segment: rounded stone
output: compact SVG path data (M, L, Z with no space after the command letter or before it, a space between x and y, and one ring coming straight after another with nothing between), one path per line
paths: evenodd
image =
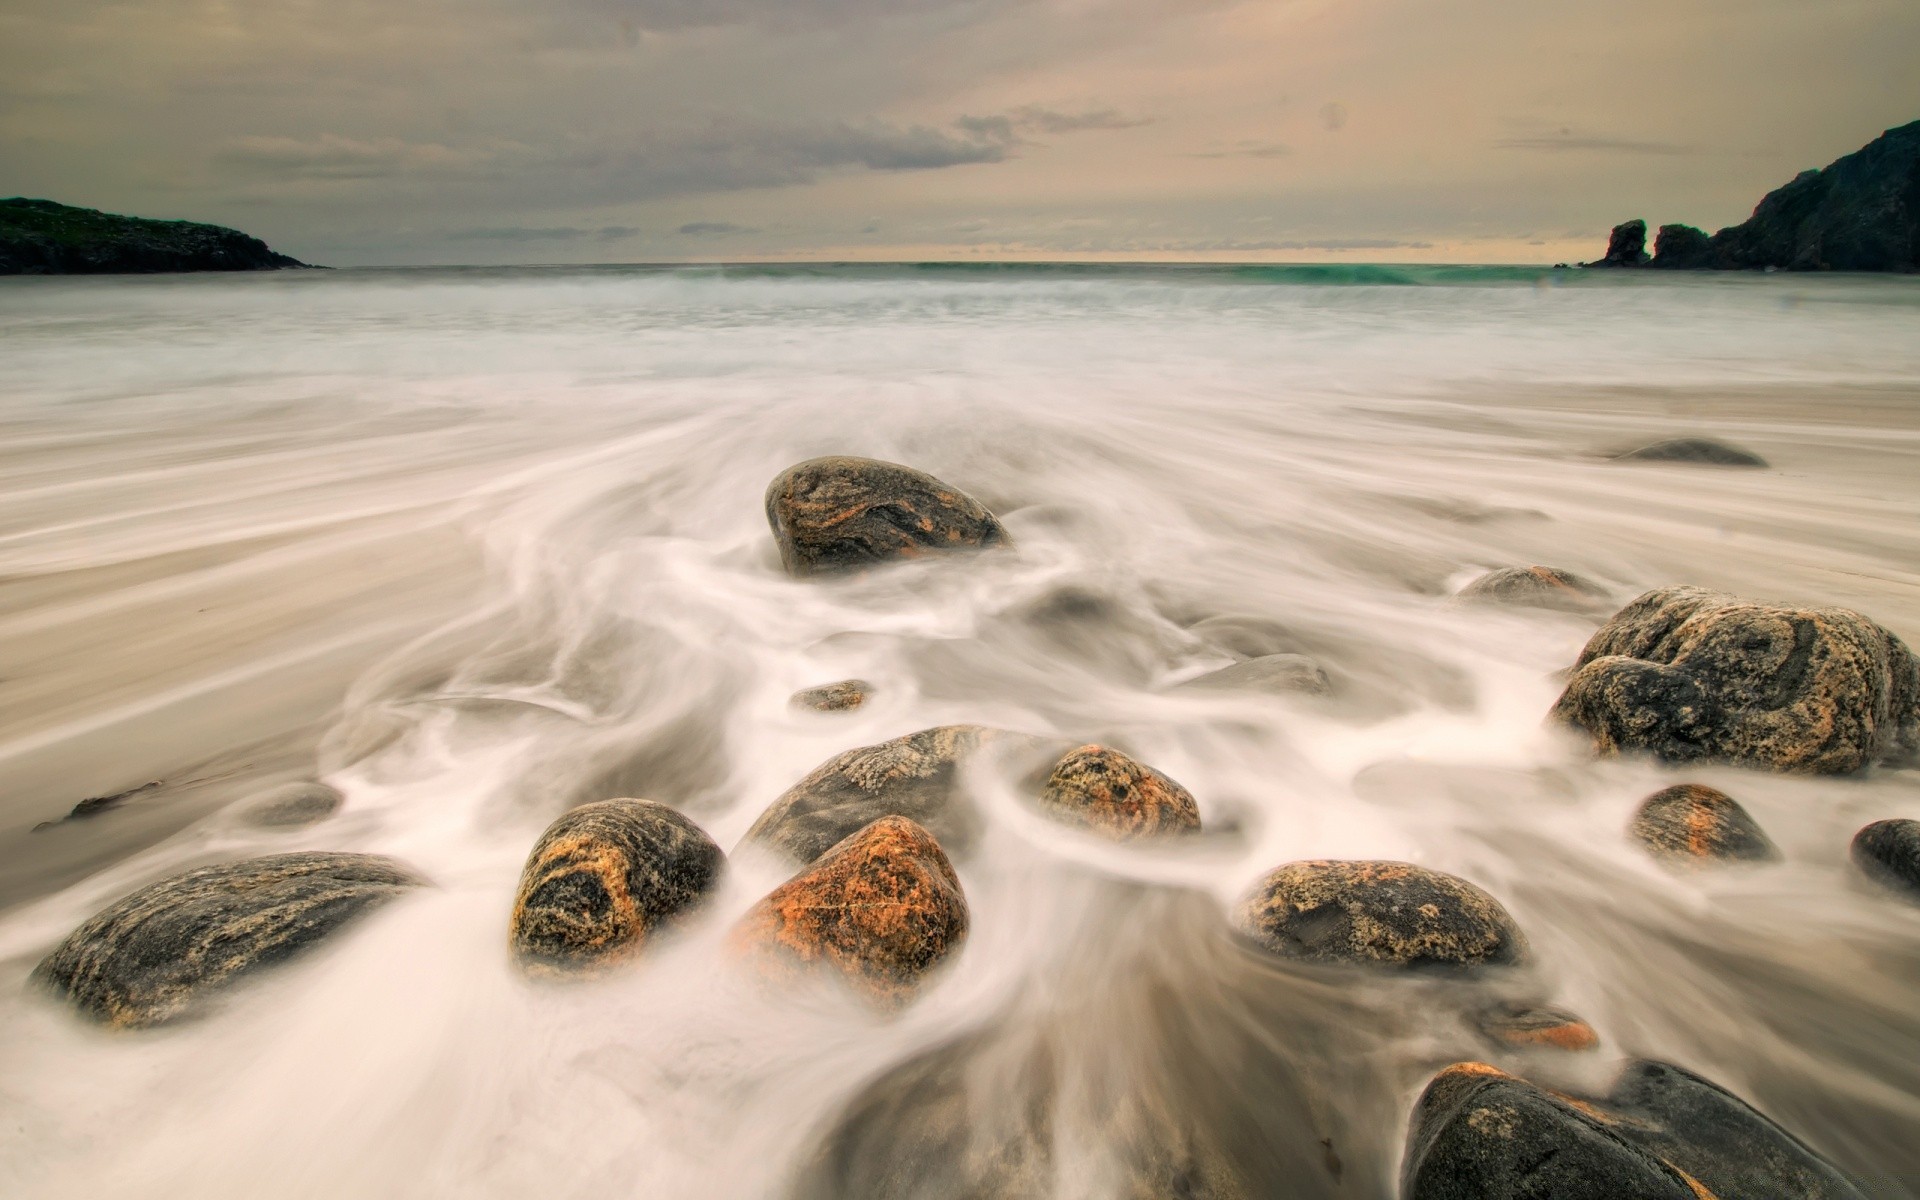
M1514 1049L1552 1049L1570 1051L1586 1051L1598 1048L1600 1038L1591 1026L1575 1014L1561 1009L1520 1002L1510 1002L1491 1007L1476 1014L1474 1023L1477 1029L1494 1043Z
M957 875L940 846L924 828L904 817L890 816L876 820L823 853L811 867L781 885L755 905L734 929L733 944L778 974L827 968L870 998L886 1005L903 1003L917 991L927 973L959 948L968 932L969 912Z
M1182 682L1177 687L1194 690L1259 692L1273 694L1300 694L1325 695L1331 691L1331 683L1325 671L1309 656L1285 653L1264 656L1228 665Z
M242 816L251 824L266 827L293 827L313 824L333 816L344 803L344 794L338 789L322 782L304 781L287 783L264 791L242 804Z
M1522 568L1514 567L1497 569L1480 576L1462 588L1458 595L1463 600L1572 612L1590 611L1606 605L1609 598L1604 588L1573 573L1557 568L1536 565Z
M1234 918L1237 929L1267 951L1287 959L1380 966L1461 968L1515 963L1525 957L1525 940L1500 902L1472 884L1448 874L1394 861L1309 860L1286 864L1272 871L1241 901Z
M1641 803L1629 826L1629 834L1656 856L1682 861L1767 861L1779 858L1778 850L1746 809L1718 789L1696 784L1681 784L1658 791Z
M1753 602L1699 588L1673 587L1646 593L1615 615L1587 642L1554 709L1555 718L1589 736L1600 754L1643 752L1670 763L1726 761L1793 773L1850 774L1874 762L1903 762L1920 749L1920 664L1900 639L1856 612L1836 608L1806 609Z
M1889 819L1871 823L1860 830L1851 842L1851 858L1858 868L1871 879L1920 901L1920 821L1908 819Z
M1073 749L1054 766L1040 797L1040 807L1052 817L1122 840L1197 831L1201 825L1197 802L1187 789L1160 772L1112 748L1091 744Z
M512 913L511 944L516 960L531 974L553 976L605 969L637 954L657 930L695 907L714 889L724 871L725 857L716 844L692 821L667 805L647 800L620 798L585 804L566 813L547 828L535 845L521 873Z
M149 885L115 903L81 925L36 967L33 977L93 1020L117 1028L149 1027L190 1013L203 999L255 971L292 959L346 924L425 881L399 863L379 855L309 852L270 856L195 869Z
M1713 439L1698 437L1686 437L1665 440L1616 455L1614 460L1629 462L1665 462L1757 468L1769 466L1765 459L1747 450Z
M931 475L900 465L865 458L836 456L812 459L789 468L773 481L766 494L765 509L787 572L796 577L850 571L885 562L943 552L982 548L1010 540L997 518L974 498Z
M855 710L863 706L874 690L872 685L864 680L849 679L798 691L789 699L789 706L797 710L824 712L838 712Z

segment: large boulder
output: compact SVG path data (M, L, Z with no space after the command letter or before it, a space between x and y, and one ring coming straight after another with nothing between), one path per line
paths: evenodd
M1676 586L1647 593L1616 614L1587 642L1553 711L1557 719L1589 735L1600 753L1645 752L1669 763L1726 761L1792 772L1843 774L1875 762L1904 760L1920 748L1920 664L1899 638L1856 612L1835 608L1807 609L1753 602L1700 588Z
M1197 802L1187 789L1160 772L1112 748L1091 744L1073 749L1055 765L1040 796L1040 808L1058 820L1088 828L1118 840L1191 832L1201 828Z
M293 958L352 921L425 881L392 859L367 854L308 852L263 857L191 870L139 889L82 924L35 967L34 978L98 1023L120 1028L152 1026L189 1013L205 998L251 973Z
M1636 218L1615 226L1610 233L1607 249L1602 259L1580 265L1592 268L1638 267L1647 264L1648 258L1645 249L1647 226L1645 220Z
M1779 858L1778 850L1750 814L1738 802L1717 789L1698 784L1681 784L1659 791L1642 802L1629 825L1629 834L1654 856L1678 862L1702 862L1765 861Z
M547 828L533 848L521 874L511 918L511 947L517 960L530 974L554 976L606 968L639 953L653 933L699 904L710 894L723 874L725 859L717 845L693 822L673 808L653 801L622 798L586 804L567 812Z
M928 972L959 948L967 934L970 913L956 873L940 846L926 830L911 820L891 815L875 821L846 838L754 906L734 929L733 944L778 974L824 967L832 970L870 998L884 1005L902 1004L918 990Z
M1908 819L1889 819L1874 822L1859 830L1850 846L1852 862L1868 877L1915 900L1920 902L1920 821Z
M1009 540L999 521L973 497L927 474L900 465L864 458L836 456L807 460L788 469L773 481L766 494L766 512L788 574L801 577L854 570L884 562L941 552L981 548Z
M1288 959L1373 966L1466 968L1514 963L1526 957L1525 939L1499 902L1476 886L1454 876L1402 862L1313 860L1288 863L1270 872L1241 900L1233 921L1240 932L1266 951Z

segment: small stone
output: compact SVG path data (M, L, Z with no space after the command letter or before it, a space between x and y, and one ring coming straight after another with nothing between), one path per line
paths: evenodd
M1779 858L1776 847L1742 806L1719 790L1699 784L1683 784L1663 789L1644 800L1629 826L1629 834L1656 856L1684 861L1765 861Z
M1856 612L1835 608L1807 609L1748 601L1697 587L1672 587L1646 593L1616 614L1586 644L1553 711L1559 720L1589 735L1600 754L1644 751L1668 763L1724 761L1800 773L1846 774L1876 762L1902 762L1920 749L1920 664L1899 638Z
M267 827L289 827L310 825L331 817L344 804L344 795L340 790L320 781L289 782L259 794L242 804L242 816L251 824Z
M698 826L673 808L653 801L621 798L581 805L560 817L540 836L522 872L513 908L511 942L515 957L529 974L556 976L604 969L638 954L656 931L696 907L716 887L725 865L724 854Z
M793 709L823 712L838 712L855 710L863 706L874 690L870 683L857 679L849 679L798 691L790 699L789 704Z
M1563 611L1589 611L1606 604L1609 598L1605 589L1571 572L1557 568L1535 565L1523 568L1501 568L1482 575L1465 586L1458 594L1460 599Z
M1695 437L1664 440L1613 456L1615 461L1632 462L1666 462L1753 468L1764 468L1769 465L1765 459L1747 450L1712 439Z
M1495 1043L1514 1049L1531 1049L1544 1048L1578 1052L1595 1049L1600 1043L1595 1029L1577 1015L1561 1009L1524 1003L1506 1003L1484 1010L1475 1016L1475 1024L1479 1031Z
M793 466L772 481L766 496L766 511L787 572L795 577L850 571L885 562L940 552L982 548L1010 540L1000 522L973 497L927 474L903 466L865 458L837 456L813 459Z
M1868 824L1857 833L1851 844L1851 857L1856 866L1872 880L1905 893L1920 902L1920 821L1908 819L1887 819Z
M937 842L924 828L904 817L888 816L872 822L822 854L809 868L777 888L749 911L733 932L734 945L781 972L828 966L872 999L889 1006L910 1000L929 971L959 948L968 933L969 913L957 875Z
M1516 963L1525 957L1525 940L1501 904L1479 888L1454 876L1401 862L1314 860L1288 863L1270 872L1241 902L1235 917L1236 927L1264 949L1286 959L1399 967L1471 967Z
M1156 770L1108 747L1088 744L1067 753L1051 771L1039 805L1051 816L1122 840L1197 831L1201 823L1196 800L1184 787Z
M1331 681L1323 669L1312 658L1297 654L1274 654L1234 663L1180 683L1179 689L1258 692L1273 694L1301 694L1324 695L1331 691Z
M116 1028L149 1027L189 1013L201 1000L247 974L293 958L348 923L425 881L391 859L365 854L310 852L269 856L188 871L136 891L82 924L35 968L34 977L95 1021Z

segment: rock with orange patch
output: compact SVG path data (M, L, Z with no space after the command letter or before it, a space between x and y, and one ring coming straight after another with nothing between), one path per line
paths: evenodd
M1500 1004L1477 1013L1474 1022L1480 1032L1496 1044L1517 1049L1554 1049L1572 1051L1583 1051L1597 1048L1600 1040L1593 1028L1575 1014L1559 1009L1520 1002Z
M511 943L516 960L531 974L555 976L608 967L637 953L656 930L699 904L716 886L724 867L724 854L700 828L676 810L653 801L621 798L586 804L565 813L542 834L523 869L513 908Z
M1465 586L1458 594L1462 600L1573 612L1604 611L1610 597L1605 589L1573 573L1557 568L1536 565L1527 567L1501 568L1480 576Z
M914 993L928 972L959 948L968 931L969 911L956 874L940 846L926 830L907 818L891 816L874 821L831 848L804 871L776 889L754 906L734 929L733 943L777 973L825 968L834 971L867 995L886 1004L905 1002Z
M1041 808L1053 817L1121 840L1196 831L1201 825L1196 801L1184 787L1156 770L1108 747L1090 744L1070 751L1054 766L1039 800Z
M765 497L766 512L788 574L798 577L845 572L886 562L938 553L983 548L1008 541L1006 532L994 515L971 496L934 477L908 467L866 458L835 456L809 460L789 468L772 482Z
M1628 833L1656 856L1682 862L1723 861L1766 861L1779 858L1778 850L1743 806L1719 790L1699 784L1683 784L1667 788L1648 797L1635 812Z
M797 710L828 712L852 711L863 706L874 690L870 683L858 679L850 679L798 691L789 699L789 706Z
M1311 961L1401 967L1473 967L1514 963L1525 957L1525 940L1501 904L1477 886L1451 875L1401 862L1313 860L1286 864L1272 871L1241 901L1234 918L1237 928L1259 946L1281 957Z

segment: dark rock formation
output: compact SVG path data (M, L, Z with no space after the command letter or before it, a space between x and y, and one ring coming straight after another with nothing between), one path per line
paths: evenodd
M796 709L823 712L851 711L860 708L873 693L872 685L863 680L850 679L798 691L790 698L789 705Z
M196 869L142 888L83 923L35 968L34 977L95 1021L119 1028L151 1026L188 1013L198 1001L246 974L291 959L347 923L425 881L391 859L363 854L311 852L271 856Z
M1851 857L1856 866L1870 878L1920 901L1920 821L1908 819L1889 819L1872 823L1859 830L1851 844Z
M0 199L0 275L27 275L239 271L305 267L304 263L272 251L264 242L234 230L206 224L134 218L63 205L49 200L17 198Z
M1201 827L1196 800L1184 787L1156 770L1108 747L1089 744L1071 751L1055 765L1040 799L1040 807L1053 817L1123 840L1195 831Z
M808 460L790 468L772 481L765 498L766 513L788 573L798 577L851 571L885 562L940 552L982 548L1007 541L1007 534L997 519L974 498L927 474L899 465L864 458L835 456Z
M1492 1006L1475 1015L1475 1027L1485 1036L1500 1046L1516 1049L1533 1049L1542 1048L1572 1051L1592 1050L1599 1046L1599 1038L1595 1030L1577 1015L1561 1009L1517 1002Z
M1764 468L1769 465L1766 460L1751 452L1713 439L1693 437L1665 440L1615 455L1613 460L1628 462L1668 462L1723 466Z
M31 832L41 832L69 822L88 820L119 808L130 800L161 788L164 781L155 780L115 793L85 798L79 801L62 818L40 822L33 826Z
M1504 907L1481 889L1454 876L1401 862L1312 860L1286 864L1272 871L1242 900L1234 916L1237 929L1268 952L1290 959L1400 967L1468 967L1514 963L1526 957L1525 941Z
M1709 267L1713 262L1711 239L1702 229L1683 224L1669 224L1661 226L1655 239L1654 254L1649 266L1666 269L1695 269Z
M522 871L512 914L511 945L516 958L529 973L554 976L610 966L638 953L655 930L699 904L718 883L725 861L723 853L697 825L673 808L652 801L621 798L586 804L565 813L542 834Z
M1643 219L1634 219L1615 226L1611 231L1606 252L1602 259L1580 265L1591 268L1636 267L1645 265L1649 261L1645 249L1647 225Z
M735 946L777 973L823 967L834 969L861 992L884 1004L898 1004L912 997L926 973L959 948L967 933L970 914L956 874L937 842L923 827L903 817L887 816L873 822L819 856L812 866L767 895L744 916L732 935Z
M1629 825L1629 834L1656 856L1683 862L1726 861L1765 861L1779 858L1777 849L1744 807L1719 790L1699 784L1681 784L1661 790L1644 800Z
M1461 599L1564 611L1589 611L1606 604L1609 595L1603 588L1575 574L1556 568L1536 565L1523 568L1501 568L1482 575L1465 586L1458 594Z
M1834 774L1853 772L1873 762L1903 760L1920 748L1920 663L1898 638L1859 614L1843 609L1804 609L1746 601L1700 588L1674 587L1648 592L1617 613L1588 641L1553 712L1558 719L1588 734L1603 755L1640 750L1672 763L1720 760L1795 772Z
M1323 669L1312 658L1298 654L1273 654L1232 664L1182 682L1179 688L1196 690L1261 692L1272 694L1301 694L1324 695L1331 691L1331 682Z
M316 781L287 783L261 793L242 804L242 817L251 824L266 827L293 827L313 824L332 816L344 802L344 795L335 787Z

